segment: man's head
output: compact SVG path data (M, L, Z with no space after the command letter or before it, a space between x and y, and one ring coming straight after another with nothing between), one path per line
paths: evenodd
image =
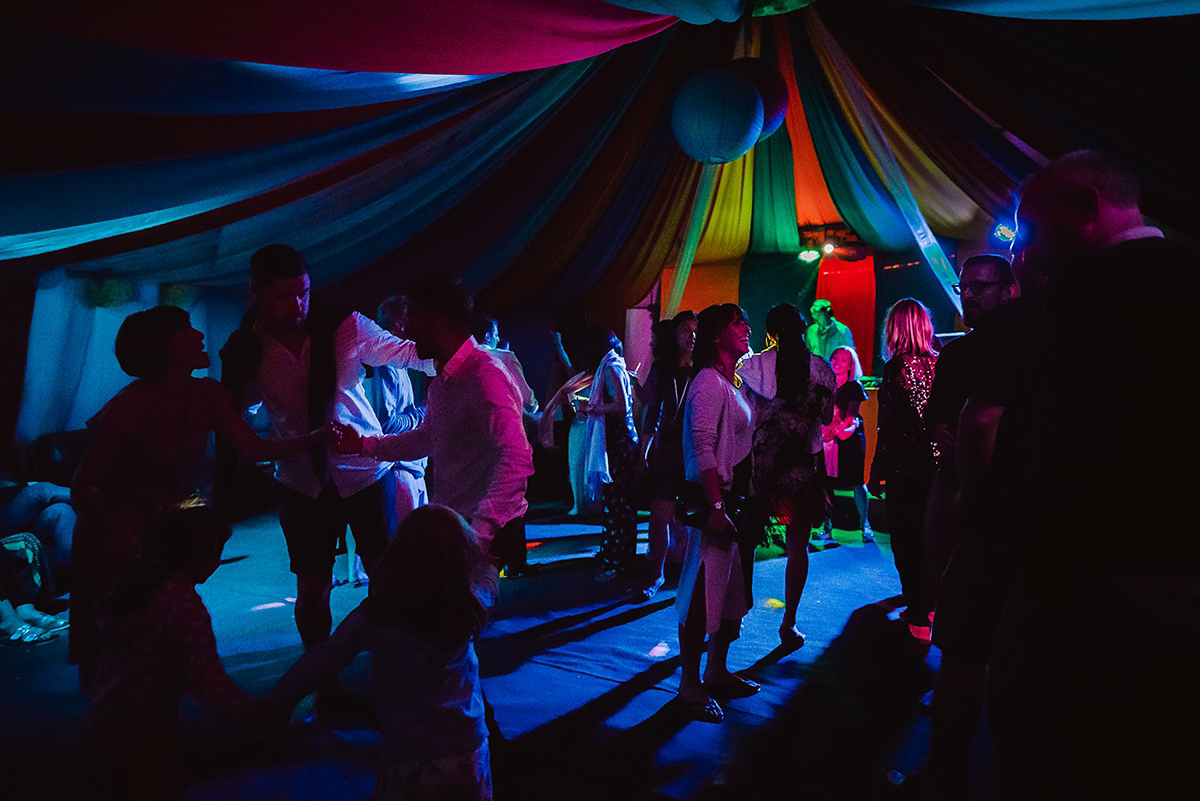
M306 263L302 255L290 246L282 244L272 244L259 249L251 258L251 276L250 287L253 298L259 306L259 320L269 328L282 331L297 329L304 325L308 317L311 284Z
M444 276L431 276L414 285L407 293L409 316L408 335L416 344L419 358L430 358L445 362L471 334L473 307L471 295L465 283L460 280Z
M376 316L376 322L387 331L400 338L407 338L408 318L408 298L403 295L394 295L385 299L379 306Z
M826 299L817 299L810 308L810 313L814 323L823 328L828 327L833 319L833 314L831 302Z
M1016 295L1017 283L1008 261L1000 255L987 254L970 257L963 262L959 282L956 286L962 297L962 316L968 327L974 327L980 319Z
M1017 254L1014 264L1018 279L1025 285L1025 275L1045 274L1063 262L1083 252L1097 250L1108 245L1116 235L1144 224L1138 204L1140 191L1137 179L1127 168L1106 155L1093 151L1077 151L1059 158L1028 179L1021 188L1017 216Z
M499 348L500 340L497 320L485 314L477 314L473 316L472 334L479 344L492 348Z

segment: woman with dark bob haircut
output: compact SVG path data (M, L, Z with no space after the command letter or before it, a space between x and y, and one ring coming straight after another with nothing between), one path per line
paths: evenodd
M87 423L93 437L72 482L71 495L78 514L71 560L73 582L69 657L79 668L83 691L89 691L96 658L95 604L121 576L140 563L145 554L144 537L159 513L198 493L210 483L201 469L210 436L214 431L251 460L272 460L322 442L324 428L298 437L262 440L236 411L228 391L212 378L194 378L192 372L209 367L203 333L192 327L188 313L176 307L160 306L128 316L117 334L115 349L119 365L135 379L118 393Z

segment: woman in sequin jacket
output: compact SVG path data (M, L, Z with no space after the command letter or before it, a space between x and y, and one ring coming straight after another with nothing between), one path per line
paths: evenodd
M907 606L904 616L914 635L927 640L929 636L929 610L924 608L925 554L923 535L925 509L938 459L937 448L923 418L933 380L937 355L930 312L926 306L913 298L905 298L896 302L887 313L884 324L885 333L884 352L887 358L879 391L878 434L870 484L873 494L884 496L894 558Z

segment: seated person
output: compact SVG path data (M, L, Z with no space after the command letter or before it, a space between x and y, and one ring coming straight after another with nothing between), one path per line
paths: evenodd
M6 554L0 549L0 638L23 644L38 644L52 640L69 625L67 621L42 613L34 607Z
M35 482L24 484L13 484L0 489L0 539L25 532L35 535L46 555L50 566L49 587L45 588L50 595L57 595L69 588L68 575L70 554L76 514L71 502L69 488L46 482Z

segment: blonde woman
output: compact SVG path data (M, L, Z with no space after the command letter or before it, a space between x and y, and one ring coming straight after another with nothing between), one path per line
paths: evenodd
M903 615L915 637L928 641L930 631L929 610L924 608L925 584L923 527L925 509L937 465L938 451L923 417L933 381L937 356L931 316L927 306L912 298L898 300L889 310L885 318L884 354L887 359L879 392L879 414L878 435L870 482L872 493L884 497L891 535L891 547L908 607Z
M835 377L834 414L833 422L825 427L823 432L826 472L825 487L831 498L834 489L851 490L859 517L863 542L874 542L874 536L868 520L868 495L864 480L865 437L860 409L862 403L868 399L861 381L863 372L858 355L852 347L841 346L831 354L830 363ZM831 540L832 520L826 517L821 534L822 539Z

